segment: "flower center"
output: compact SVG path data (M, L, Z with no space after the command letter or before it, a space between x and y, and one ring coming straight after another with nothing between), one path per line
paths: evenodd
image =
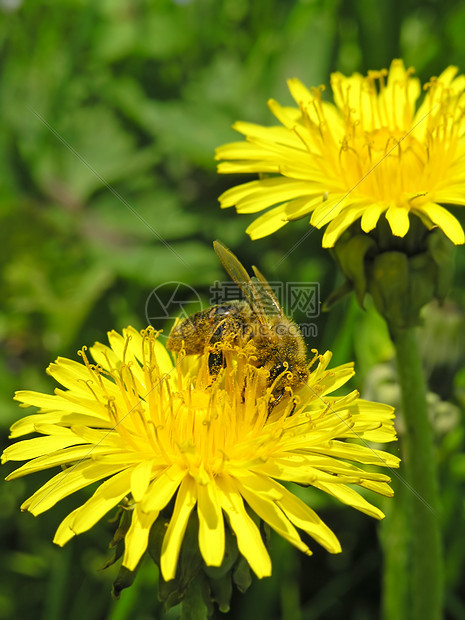
M320 90L315 90L312 108L301 107L303 124L310 133L310 141L299 131L300 136L310 150L309 156L314 163L315 144L319 146L321 156L317 160L325 176L332 181L333 189L347 196L355 190L362 200L366 197L366 202L411 207L411 201L415 198L415 207L426 201L434 201L434 192L440 188L452 161L456 158L457 141L465 123L463 116L463 95L437 81L432 81L427 87L425 102L415 115L415 102L420 93L418 84L407 70L403 77L385 80L386 72L371 72L368 77L356 76L349 78L337 74L333 77L332 85L340 122L335 121L333 105L322 103Z

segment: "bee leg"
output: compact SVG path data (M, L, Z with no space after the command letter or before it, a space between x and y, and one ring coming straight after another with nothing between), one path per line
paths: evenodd
M241 402L244 403L245 401L245 393L247 385L247 379L245 379L243 389L242 387L241 398Z
M271 414L275 406L277 406L280 401L286 396L285 392L283 389L276 397L275 396L273 401L270 401L269 406L269 415ZM294 412L296 408L297 402L295 398L293 398L292 408L288 415L292 415Z
M224 366L224 357L222 351L209 352L208 363L209 371L212 376L216 376Z
M289 415L292 415L295 411L297 404L297 402L295 398L293 400L293 405L291 411L290 410Z
M275 407L281 399L282 398L282 394L280 394L272 400L270 399L268 406L268 415L270 415Z

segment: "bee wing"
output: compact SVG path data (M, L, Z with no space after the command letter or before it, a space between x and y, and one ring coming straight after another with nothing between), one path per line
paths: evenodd
M271 299L268 290L272 291L267 283L267 289L264 289L261 282L259 287L255 286L246 270L234 254L219 241L215 241L213 244L215 252L223 266L232 279L239 287L245 296L250 306L260 322L267 325L267 310L270 306L270 302L274 308L276 300L273 295ZM260 277L266 282L262 276Z
M277 314L284 318L285 316L284 312L274 293L266 279L258 269L256 266L251 266L254 272L257 280L260 286L259 288L263 302L263 305L269 309L267 313L270 314Z

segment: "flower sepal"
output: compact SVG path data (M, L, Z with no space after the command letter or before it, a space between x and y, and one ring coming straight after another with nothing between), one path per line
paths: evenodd
M426 304L435 299L441 302L445 299L453 278L455 246L438 227L429 231L418 218L414 218L408 234L403 238L397 238L387 233L386 221L381 220L375 230L370 234L362 233L357 223L344 233L334 247L333 255L347 281L330 296L324 307L328 309L350 289L354 291L360 306L364 308L364 298L367 293L371 294L377 310L386 320L392 329L404 329L421 324L420 311Z
M348 294L352 290L354 291L358 302L363 309L364 305L364 299L368 289L368 284L365 266L365 261L376 252L376 243L371 237L365 234L359 234L351 235L347 232L340 238L332 252L336 260L346 277L346 282L332 293L324 305L324 311L328 310L336 303Z
M190 609L194 604L195 608L203 607L205 618L213 615L215 602L222 613L228 613L234 584L240 592L244 592L251 584L250 568L246 560L239 554L236 538L227 526L225 530L225 552L223 560L220 566L207 566L204 561L199 548L198 539L199 523L197 513L193 512L190 517L182 545L175 578L165 582L160 570L159 581L159 598L164 604L166 611L179 604ZM147 550L155 564L160 567L164 536L169 522L169 518L157 520L151 530Z
M113 583L112 588L111 595L114 600L119 600L122 590L132 586L137 574L137 568L134 572L121 565L118 574Z
M131 505L127 498L123 498L115 517L109 521L114 523L118 521L118 526L111 541L109 546L112 551L112 555L105 563L102 568L103 571L116 563L124 555L125 541L125 537L129 529L132 515ZM117 576L112 585L111 597L117 601L120 597L122 590L127 588L132 585L137 574L137 568L133 571L121 565Z
M440 229L434 229L427 238L428 251L432 259L436 266L437 274L435 295L439 301L444 301L452 285L455 266L455 247L449 239L444 235Z
M420 311L428 303L435 299L441 302L445 299L452 281L454 268L453 257L456 246L437 228L427 234L426 245L426 250L422 253L410 256L402 252L386 252L379 255L374 259L369 280L370 284L370 291L378 311L383 315L392 329L404 329L421 325Z

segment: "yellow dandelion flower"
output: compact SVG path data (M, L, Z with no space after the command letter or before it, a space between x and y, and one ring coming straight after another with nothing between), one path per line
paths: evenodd
M245 136L247 141L227 144L217 149L218 169L219 173L266 173L263 178L231 188L220 196L221 207L235 206L239 213L254 213L273 207L251 224L247 231L253 240L271 234L289 222L311 214L310 224L318 228L328 225L323 238L323 247L333 247L338 238L350 225L359 220L363 231L367 233L375 228L380 217L384 214L394 236L404 237L410 228L409 214L418 216L429 229L437 225L454 244L463 244L465 239L461 224L442 204L465 205L465 75L457 75L457 68L451 66L423 87L426 93L420 105L421 86L412 69L406 70L401 60L393 60L389 71L370 71L366 77L356 73L350 77L335 72L331 77L334 104L322 100L322 87L309 90L297 79L287 81L290 91L298 107L284 107L270 99L268 106L283 126L266 127L239 121L233 127Z
M383 518L383 513L355 490L354 485L391 497L388 475L363 470L358 464L398 467L397 457L368 446L366 441L387 442L395 439L392 407L362 400L355 391L341 397L329 396L354 374L352 363L328 370L331 353L317 357L307 384L292 398L286 398L270 411L271 389L266 387L265 371L252 366L243 352L224 347L225 368L214 381L208 374L208 355L177 357L175 364L151 328L139 332L129 326L122 335L113 331L108 334L110 347L97 343L89 350L95 363L90 363L84 348L81 362L59 357L47 371L61 386L51 395L30 391L17 392L16 398L25 406L37 406L41 410L16 422L10 431L13 438L36 432L41 436L20 441L6 448L2 461L28 461L8 476L9 480L44 469L67 466L24 502L21 508L38 516L63 498L95 482L102 482L89 500L69 514L58 527L54 540L59 546L88 529L123 500L132 513L130 526L125 535L122 565L133 571L147 548L150 529L165 508L173 506L162 544L160 566L165 581L174 578L185 531L193 510L198 514L198 546L207 566L220 566L225 552L225 516L240 551L258 577L271 575L271 562L253 513L304 553L311 553L297 529L304 531L333 554L341 550L337 538L312 509L281 483L289 481L313 486L374 517Z

